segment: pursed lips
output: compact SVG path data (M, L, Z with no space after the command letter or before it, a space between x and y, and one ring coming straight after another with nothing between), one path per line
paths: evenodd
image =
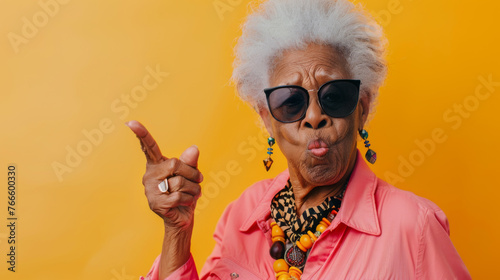
M313 139L315 140L311 140L308 145L308 150L314 155L318 157L322 157L323 156L328 152L329 148L326 142L321 139Z

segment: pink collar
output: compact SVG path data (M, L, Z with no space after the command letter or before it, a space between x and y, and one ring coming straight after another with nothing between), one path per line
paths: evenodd
M369 234L376 235L380 235L380 229L375 200L375 193L377 186L378 180L376 176L371 170L363 158L359 150L357 150L357 154L356 163L345 193L341 208L333 223L329 226L328 230L333 230L340 222L359 231ZM270 203L275 194L283 188L289 178L289 172L287 168L272 180L261 200L252 214L241 227L240 231L248 231L252 225L257 224L262 228L268 228L267 221L270 215Z

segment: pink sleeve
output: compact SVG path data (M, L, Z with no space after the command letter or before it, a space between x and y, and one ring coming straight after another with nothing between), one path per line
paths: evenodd
M230 203L227 207L217 224L215 232L213 236L216 242L216 244L211 254L207 259L201 271L200 278L204 280L213 279L219 279L217 276L212 274L211 272L217 264L220 259L221 255L222 240L224 240L224 234L228 221L228 219L233 203ZM163 280L182 279L195 280L199 279L193 257L191 254L189 260L184 265L180 267L171 275ZM154 262L149 272L145 278L141 276L140 280L160 280L158 277L158 269L160 257L159 255Z
M443 211L440 210L435 212L428 210L424 218L419 243L418 259L416 271L416 279L472 279L465 265L453 245L449 235L449 228L448 221Z
M229 221L228 221L231 210L233 206L234 202L231 202L226 208L218 222L215 231L213 235L214 239L216 242L215 246L212 252L206 261L201 271L200 275L202 280L213 279L218 279L218 277L210 273L215 267L219 261L221 257L222 253L222 240L224 240L224 234Z
M169 276L163 279L164 280L182 279L191 280L199 280L194 260L191 254L187 262L176 270ZM160 254L155 260L150 270L144 279L141 275L140 280L159 280L158 273L159 275L159 268Z

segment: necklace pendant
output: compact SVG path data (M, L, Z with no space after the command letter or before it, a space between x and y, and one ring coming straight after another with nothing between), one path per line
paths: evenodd
M301 269L303 268L306 262L306 253L301 250L295 245L294 245L290 247L290 248L286 250L285 255L285 261L289 266L293 266L298 268Z

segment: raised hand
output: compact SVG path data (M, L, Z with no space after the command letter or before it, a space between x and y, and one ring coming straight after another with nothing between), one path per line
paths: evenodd
M139 122L132 120L126 124L135 134L140 141L141 147L146 156L146 171L143 177L142 182L144 186L150 209L162 218L167 228L175 228L179 230L189 229L192 224L196 202L201 194L201 188L199 184L204 180L201 173L197 168L198 164L199 150L195 145L188 148L181 154L179 158L168 158L163 156L157 143L147 129ZM167 178L168 186L168 190L165 192L160 191L158 185Z

